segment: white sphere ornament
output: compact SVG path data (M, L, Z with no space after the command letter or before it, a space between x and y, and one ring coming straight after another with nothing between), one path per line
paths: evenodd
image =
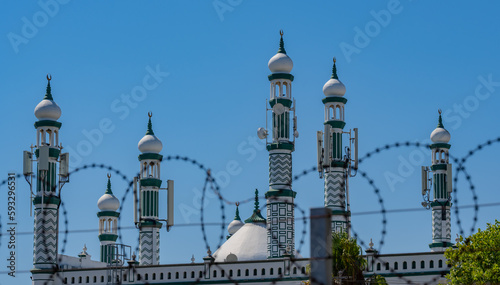
M155 153L157 154L161 151L163 147L162 143L154 134L151 121L152 113L150 112L149 111L148 116L149 116L148 127L146 134L139 142L138 145L138 149L139 149L141 153Z
M47 75L47 80L48 80L45 97L43 99L35 108L34 113L38 120L51 120L55 121L59 119L61 115L61 110L59 106L54 102L52 97L51 90L50 81L52 77L49 75Z
M111 188L111 184L110 179L111 175L109 173L108 175L108 179L107 188L105 194L101 196L97 203L98 208L102 211L115 211L119 209L120 205L119 199L113 195Z
M344 95L346 91L345 85L338 79L336 68L336 60L334 57L334 63L332 71L332 75L330 79L324 84L323 89L323 93L327 96L344 96Z
M433 143L443 143L447 144L450 141L451 137L450 133L445 129L442 123L441 110L439 110L439 122L437 128L431 133L430 138Z
M277 54L272 57L269 61L268 63L268 67L272 73L290 73L293 67L293 62L289 56L286 53L284 46L283 35L283 31L280 31L280 46Z

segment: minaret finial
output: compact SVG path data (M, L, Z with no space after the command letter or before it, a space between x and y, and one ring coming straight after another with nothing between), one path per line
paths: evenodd
M50 82L52 78L53 77L49 74L48 73L46 77L48 82L47 84L46 91L46 93L43 99L49 100L53 100L52 94L51 93L51 89Z
M280 30L280 46L278 52L279 53L287 54L286 53L286 51L284 47L283 34L283 30Z
M333 62L334 62L332 70L332 74L331 78L334 79L338 79L336 65L336 59L337 58L333 57Z
M242 221L241 220L239 213L239 204L241 203L237 202L235 203L236 205L236 211L234 220L238 220Z
M255 192L255 206L254 211L260 211L259 204L258 189L256 189Z
M442 122L442 115L441 117L442 110L440 109L438 109L439 116L439 120L438 123L437 128L444 128L444 126Z
M148 124L148 128L146 134L147 135L154 135L154 133L152 127L151 116L152 118L152 112L148 112L149 119Z
M110 183L111 174L109 173L108 172L107 177L108 177L107 188L105 192L105 194L113 194L111 188L111 181Z

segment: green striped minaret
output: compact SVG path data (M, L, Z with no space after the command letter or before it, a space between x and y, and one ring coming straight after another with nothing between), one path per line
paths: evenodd
M269 152L269 190L264 194L267 200L268 252L268 258L281 258L286 254L288 249L293 254L295 245L294 218L294 199L297 193L292 190L292 153L294 150L294 137L298 134L295 129L295 124L291 127L292 120L291 113L296 107L291 95L293 76L290 72L293 66L291 59L286 54L282 33L280 31L281 36L279 49L277 54L271 58L268 65L272 73L268 77L271 87L271 94L269 103L272 110L272 141L266 145Z
M117 231L118 219L121 213L117 212L119 206L119 201L113 194L111 187L110 175L108 173L108 178L107 187L104 195L99 199L98 204L100 210L97 214L99 221L99 229L100 251L100 262L111 263L115 260L116 249L114 245L118 237Z
M148 128L146 134L139 143L139 148L143 154L139 154L140 168L140 184L139 201L141 210L139 227L140 231L139 236L140 241L139 248L139 261L140 265L158 265L160 261L160 231L162 224L159 220L159 192L162 182L160 178L160 164L163 157L159 153L161 150L161 142L154 134L151 121L151 114L149 114ZM157 150L158 143L160 147Z
M33 260L34 268L33 273L38 269L56 268L58 252L58 227L60 198L57 193L58 177L57 171L58 167L58 161L61 150L59 143L59 131L62 124L56 120L60 117L60 109L54 101L52 96L50 83L51 77L47 76L48 81L45 96L35 109L35 114L39 120L34 125L37 132L37 142L35 153L38 160L37 164L36 181L36 195L33 201L34 207L34 237ZM42 170L40 158L48 153L48 170ZM33 274L33 280L34 284L43 284L46 280L39 280L40 274Z
M450 138L450 134L444 127L442 121L441 112L439 112L439 120L437 128L431 134L432 144L429 146L432 151L432 163L431 167L433 186L431 190L433 194L433 199L430 204L432 211L432 243L428 245L432 251L443 251L452 246L451 239L451 224L450 209L452 205L450 196L451 186L447 184L451 182L451 164L449 164L449 150L451 146L449 143Z
M348 164L344 158L343 143L342 145L344 126L345 128L345 106L347 99L343 97L345 93L345 86L338 78L335 58L334 60L331 78L324 84L323 91L326 97L322 99L325 109L325 114L323 138L323 147L319 162L320 166L318 170L323 170L324 186L324 205L331 210L332 216L332 222L331 227L333 232L345 232L350 233L349 227L350 217L350 213L346 207L347 168Z

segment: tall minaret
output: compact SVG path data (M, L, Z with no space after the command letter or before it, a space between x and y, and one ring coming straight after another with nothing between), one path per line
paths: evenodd
M324 175L324 201L325 207L329 208L332 212L332 232L346 232L350 235L350 211L346 205L348 188L347 187L350 163L350 153L344 153L343 146L343 130L345 126L345 106L347 99L343 97L346 91L344 84L340 81L337 74L335 57L333 67L331 78L327 81L323 87L323 92L326 97L322 99L325 107L324 112L324 132L319 131L317 135L318 143L318 169L320 176ZM357 133L357 128L354 132Z
M281 38L278 53L269 60L268 66L272 73L268 78L270 82L270 105L272 113L272 142L267 142L267 149L269 153L269 191L264 195L267 199L268 254L268 258L281 258L287 250L294 253L294 199L297 193L292 190L292 153L294 149L295 137L299 136L296 130L295 103L292 97L292 82L294 78L290 73L293 67L293 63L286 53L284 46L282 30L280 32ZM260 138L267 138L267 130L260 129L258 133ZM290 129L293 120L293 130Z
M51 77L47 76L48 81L45 96L41 102L35 108L34 113L38 120L34 125L36 129L36 139L35 154L37 158L36 183L36 195L33 200L34 208L34 240L33 261L34 267L32 271L32 276L33 284L43 284L47 282L51 285L50 275L40 274L35 274L36 270L56 268L57 264L58 250L58 228L60 197L58 193L58 175L57 171L59 162L59 158L66 154L61 155L61 151L62 147L59 143L59 131L62 124L57 121L61 115L61 109L54 101L52 96L50 83Z
M146 135L139 141L138 146L141 153L139 156L140 166L140 196L139 200L141 209L139 226L140 232L140 238L139 261L140 265L159 265L160 238L160 231L162 224L159 219L159 192L162 182L160 178L160 164L163 156L159 154L163 147L161 142L154 134L152 127L151 118L152 114L149 112L149 120Z
M113 246L118 238L117 230L118 220L120 213L116 211L119 209L120 205L119 199L115 197L111 189L110 174L108 174L107 188L104 195L101 196L97 203L97 205L100 210L97 214L99 221L99 229L100 251L100 261L103 262L110 263L114 259L115 249Z
M432 190L434 199L428 204L432 209L432 242L429 246L432 251L444 251L448 247L452 246L451 239L451 223L450 218L451 198L450 194L452 190L452 167L449 163L449 150L451 146L449 143L451 137L449 132L443 126L441 115L441 111L439 111L439 121L436 129L432 132L430 136L432 143L429 148L432 150L432 164L430 168L433 174L432 181Z

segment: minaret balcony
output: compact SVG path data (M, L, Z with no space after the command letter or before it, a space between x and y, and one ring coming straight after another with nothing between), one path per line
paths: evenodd
M162 181L160 179L154 178L145 178L140 180L140 186L145 187L149 186L158 187L158 188L161 187Z

